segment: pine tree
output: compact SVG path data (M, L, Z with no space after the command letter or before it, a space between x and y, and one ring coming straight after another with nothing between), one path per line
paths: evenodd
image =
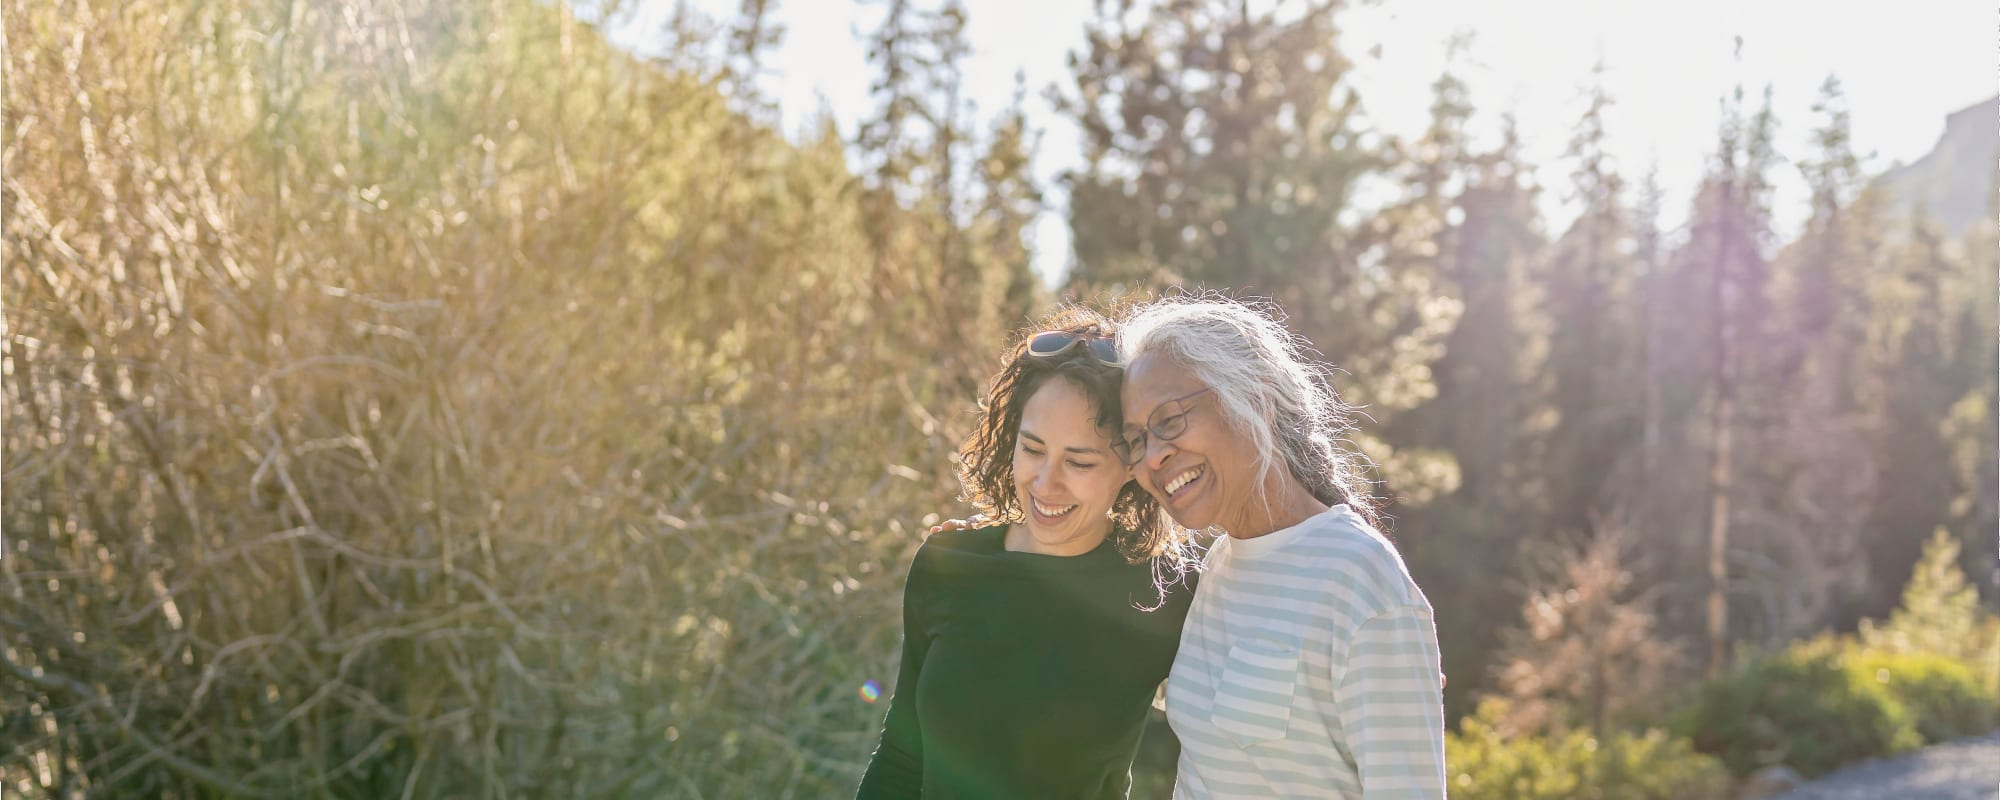
M1639 438L1643 399L1635 367L1638 351L1632 297L1640 268L1633 261L1629 215L1622 199L1624 184L1605 151L1604 116L1612 102L1604 87L1600 63L1586 92L1587 105L1566 153L1575 162L1569 199L1580 207L1576 220L1556 243L1543 278L1552 328L1549 344L1548 367L1556 426L1550 435L1547 472L1550 491L1550 524L1561 530L1586 531L1592 518L1609 508L1611 480L1620 470L1636 467L1621 463Z
M1664 316L1661 311L1667 291L1662 236L1659 225L1663 193L1656 164L1650 168L1642 185L1633 220L1634 257L1639 267L1638 371L1641 390L1639 456L1628 487L1619 494L1627 498L1635 531L1643 541L1660 541L1659 533L1669 527L1662 517L1671 495L1662 467L1667 447L1662 390L1665 375Z
M1024 105L1026 77L1017 73L1015 95L1010 106L993 125L984 151L976 166L979 202L972 219L972 272L978 279L978 330L1007 331L1019 327L1043 302L1043 286L1032 270L1033 252L1026 239L1045 201L1031 174L1036 132L1029 126Z
M1872 223L1870 207L1854 205L1862 170L1850 147L1849 116L1839 82L1829 76L1814 107L1823 117L1812 136L1818 152L1799 166L1810 188L1812 209L1801 238L1781 252L1774 265L1775 310L1770 381L1785 411L1760 449L1781 524L1773 526L1766 554L1785 574L1767 584L1787 634L1800 634L1839 622L1838 617L1869 581L1868 565L1861 551L1863 526L1877 480L1853 384L1865 337L1867 252L1862 231Z
M1431 395L1428 366L1458 306L1440 298L1433 269L1386 269L1397 247L1432 248L1430 239L1387 240L1346 220L1355 180L1376 167L1382 155L1361 142L1351 123L1359 102L1343 82L1349 66L1337 47L1336 2L1254 9L1255 3L1200 0L1138 7L1129 0L1100 6L1083 52L1071 58L1075 88L1061 98L1062 108L1084 131L1086 167L1068 177L1076 260L1070 290L1080 295L1176 285L1273 299L1289 314L1288 323L1353 379L1335 387L1382 423ZM1396 491L1422 494L1443 481L1437 460L1399 456L1391 445L1364 432L1356 443L1380 463Z
M984 148L969 130L967 103L962 95L963 61L971 50L965 31L968 18L962 0L947 0L935 8L920 7L910 0L890 0L883 22L869 38L868 53L879 74L871 88L879 100L877 113L860 126L854 145L864 154L864 225L874 245L878 271L886 277L877 287L879 309L953 321L937 329L938 350L952 374L963 376L956 389L969 396L977 392L984 357L1036 304L1033 274L1023 236L1041 201L1031 175L1028 142L1032 135L1018 104L999 120Z
M1537 361L1542 326L1534 318L1532 272L1545 248L1535 204L1536 191L1509 119L1496 150L1474 153L1464 130L1474 111L1453 64L1433 84L1432 123L1425 134L1406 148L1412 156L1403 171L1403 197L1369 221L1381 238L1413 243L1391 249L1384 268L1434 271L1441 276L1440 289L1462 307L1431 368L1436 394L1395 419L1388 432L1403 453L1422 452L1449 458L1457 486L1423 504L1399 496L1399 536L1411 568L1438 608L1446 672L1459 678L1447 686L1447 709L1455 714L1465 710L1487 676L1486 658L1498 642L1499 631L1484 621L1484 610L1517 603L1520 591L1509 582L1492 580L1494 567L1515 564L1521 543L1544 517L1534 456L1540 445L1529 417L1538 412ZM1454 56L1466 45L1461 38L1452 45Z
M1579 727L1601 736L1607 734L1614 719L1654 703L1679 655L1676 647L1660 638L1650 606L1651 592L1633 592L1633 574L1627 567L1632 541L1624 527L1601 521L1588 543L1572 544L1547 556L1548 584L1532 592L1522 606L1522 626L1508 632L1496 668L1500 692L1510 700L1505 726L1517 734L1561 733Z
M1684 454L1677 469L1692 468L1688 456L1705 460L1704 518L1668 524L1683 530L1705 530L1704 543L1684 549L1681 563L1705 563L1707 597L1703 616L1710 671L1722 669L1730 636L1727 620L1732 528L1744 509L1735 506L1738 495L1758 497L1740 484L1739 447L1747 422L1752 432L1765 422L1759 405L1769 396L1755 390L1763 361L1768 273L1765 251L1769 238L1769 171L1778 159L1772 147L1776 127L1768 90L1761 110L1745 119L1740 86L1723 104L1717 145L1709 172L1695 198L1687 240L1673 257L1662 300L1681 329L1694 332L1681 352L1662 351L1658 366L1668 378L1661 394L1662 412L1702 443ZM1746 400L1755 414L1745 417Z
M1347 122L1357 108L1351 92L1337 99L1348 64L1337 49L1332 5L1316 5L1288 17L1273 11L1252 12L1251 4L1209 0L1152 6L1131 26L1132 2L1101 9L1084 52L1071 59L1077 88L1061 102L1084 130L1086 169L1070 177L1077 260L1075 282L1105 287L1143 282L1222 285L1280 300L1297 318L1318 317L1323 302L1288 302L1338 289L1343 227L1338 220L1351 184L1368 164Z
M1953 362L1953 309L1962 299L1949 286L1950 277L1961 268L1941 230L1920 214L1905 224L1871 281L1868 341L1867 412L1872 421L1872 461L1883 469L1867 521L1866 551L1873 576L1904 574L1917 561L1923 533L1947 524L1955 485L1950 446L1943 438L1939 422L1950 418L1951 407L1973 386L1977 373ZM1894 590L1878 580L1856 610L1871 617L1886 613L1895 600Z
M1952 528L1968 545L1965 557L1989 602L2000 604L2000 538L1990 534L2000 527L2000 441L2000 372L1989 368L2000 361L2000 339L1991 334L2000 328L2000 180L1995 180L1989 193L1987 218L1970 226L1961 239L1962 268L1954 282L1959 300L1955 340L1960 344L1956 359L1962 374L1973 377L1973 383L1954 405L1940 433L1952 447L1956 492L1951 505ZM1995 162L1996 177L2000 177L2000 161Z
M786 28L776 21L778 0L740 0L738 12L731 25L727 38L728 55L724 62L718 88L738 101L740 110L753 115L760 123L771 124L778 119L776 101L760 90L758 83L764 73L764 60L769 51L782 43Z
M1961 544L1941 526L1932 533L1914 567L1899 604L1885 624L1878 626L1866 621L1861 625L1861 637L1865 645L1890 651L1938 654L1974 663L1984 654L1978 634L1982 616L1977 589L1969 583L1959 563Z

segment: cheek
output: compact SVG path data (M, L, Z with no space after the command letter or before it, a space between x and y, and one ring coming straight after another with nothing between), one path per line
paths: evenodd
M1151 492L1155 487L1154 477L1150 470L1142 470L1134 470L1133 478L1141 489Z
M1242 446L1232 446L1223 456L1226 466L1224 471L1229 483L1245 487L1262 483L1256 451L1252 447Z
M1248 436L1234 434L1232 430L1223 426L1219 421L1205 420L1198 437L1190 447L1198 448L1198 453L1204 457L1231 462L1241 462L1256 450Z
M1107 505L1114 505L1128 480L1124 475L1118 475L1104 479L1101 485L1101 493Z

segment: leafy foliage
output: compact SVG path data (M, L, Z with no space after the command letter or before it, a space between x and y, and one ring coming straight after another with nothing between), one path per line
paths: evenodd
M1490 699L1481 703L1478 712L1462 720L1461 731L1446 736L1450 796L1483 800L1553 800L1723 798L1731 796L1731 778L1721 760L1694 751L1688 740L1651 729L1639 734L1620 732L1599 736L1580 730L1550 736L1513 736L1505 733L1505 719L1512 715L1504 700Z
M1884 625L1863 621L1860 634L1862 642L1868 646L1893 652L1936 654L1967 662L1977 661L1984 649L1979 624L1985 614L1980 607L1976 589L1968 583L1959 565L1960 545L1946 530L1938 529L1927 543L1907 584L1900 603Z
M1845 654L1846 666L1866 679L1871 678L1887 687L1888 691L1912 713L1918 733L1930 744L1985 733L1994 728L2000 699L1982 685L1970 667L1946 656L1934 654L1892 654L1864 650Z
M1691 739L1696 750L1717 755L1739 776L1771 764L1785 764L1810 777L1865 758L1897 753L1922 744L1912 714L1898 700L1887 683L1851 667L1833 645L1824 643L1799 645L1780 653L1755 659L1702 687L1694 704L1677 719L1676 730Z
M464 794L822 796L848 789L877 719L855 688L891 670L899 579L923 511L945 508L956 490L946 468L975 364L938 361L912 345L960 324L964 341L998 341L1000 318L929 314L929 241L865 237L864 215L910 216L897 229L933 229L929 210L864 208L835 135L793 145L739 113L712 77L662 72L608 46L586 21L543 3L140 3L7 6L5 207L7 546L0 568L0 682L7 697L0 781L51 796L460 796ZM1017 235L1011 249L966 256L979 269L1026 274ZM996 181L1019 177L1019 142L1002 146ZM980 241L1006 242L1008 223L979 215Z
M901 579L925 516L954 509L950 457L1003 336L1053 299L1030 269L1025 233L1043 207L1025 86L996 118L974 120L961 93L968 18L961 2L892 1L868 41L878 110L848 136L829 120L788 139L758 79L784 29L765 0L720 25L678 7L657 58L638 58L604 41L620 3L64 0L3 6L0 286L5 298L0 599L0 786L26 796L833 796L852 787L880 719L856 688L891 671ZM1436 607L1454 715L1491 688L1513 693L1513 710L1481 710L1452 741L1462 791L1507 796L1705 796L1715 763L1672 738L1620 729L1687 679L1663 653L1702 641L1713 532L1729 624L1715 644L1774 649L1702 691L1685 732L1736 769L1782 760L1812 770L1985 726L2000 685L2000 621L1981 605L1999 517L1994 359L2000 226L1901 220L1850 145L1846 102L1830 80L1804 161L1812 210L1798 242L1778 243L1768 225L1779 121L1732 95L1686 230L1657 227L1666 186L1640 192L1605 154L1607 94L1591 89L1569 153L1575 224L1550 233L1512 120L1491 143L1470 134L1481 111L1453 66L1435 82L1431 129L1406 141L1366 129L1341 46L1342 3L1103 2L1060 104L1084 132L1086 165L1068 180L1078 296L1203 287L1274 298L1336 367L1338 388L1370 414L1353 444L1376 459L1399 546ZM1860 635L1864 646L1779 649L1794 638L1888 614L1913 571L1901 608ZM1171 786L1171 743L1159 725L1135 786ZM1546 580L1549 541L1575 541L1578 572ZM1489 612L1523 606L1546 626L1506 634ZM1591 554L1621 529L1631 534L1615 560Z

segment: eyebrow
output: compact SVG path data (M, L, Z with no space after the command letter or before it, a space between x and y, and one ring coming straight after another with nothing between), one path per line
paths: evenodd
M1191 393L1169 398L1156 403L1146 414L1146 423L1149 427L1153 416L1158 414L1163 409L1170 404L1180 405L1179 413L1187 413L1183 402L1190 397L1212 389L1212 387L1205 387L1202 389L1198 389ZM1132 423L1128 421L1126 427L1133 427Z
M1103 451L1097 448L1081 447L1072 447L1063 448L1067 452L1081 454L1102 455ZM1047 445L1043 439L1029 431L1022 429L1020 435L1046 447Z
M1143 429L1149 427L1154 417L1171 404L1175 404L1177 398L1170 398L1156 404L1144 414L1144 423L1134 423L1129 420L1125 423L1127 428L1133 428L1135 427Z

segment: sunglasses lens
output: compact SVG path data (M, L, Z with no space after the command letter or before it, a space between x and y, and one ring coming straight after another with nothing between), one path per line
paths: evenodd
M1047 356L1062 352L1075 341L1075 336L1064 332L1052 331L1038 334L1031 338L1029 346L1029 353L1040 356Z
M1088 342L1088 346L1099 361L1108 364L1118 364L1118 356L1115 344L1109 339L1093 339Z

